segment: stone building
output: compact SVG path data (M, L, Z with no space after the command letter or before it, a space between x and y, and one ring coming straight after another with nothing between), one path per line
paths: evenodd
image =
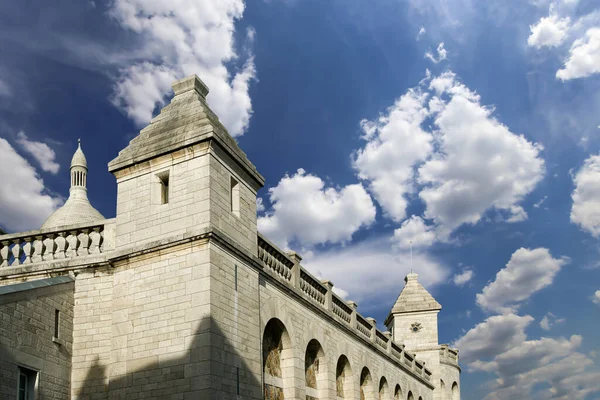
M375 320L358 314L356 303L343 300L332 291L333 283L319 280L302 267L299 254L282 251L257 231L256 194L265 181L205 102L208 89L196 75L173 83L174 98L107 166L117 181L116 218L105 219L87 199L87 162L80 146L72 157L70 198L38 230L0 235L0 399L356 399L455 400L461 398L457 350L438 344L437 315L441 307L411 273L385 324L390 332L378 331Z

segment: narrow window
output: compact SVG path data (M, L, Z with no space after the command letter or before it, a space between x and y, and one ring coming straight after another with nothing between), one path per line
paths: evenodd
M235 215L239 217L240 215L240 198L239 183L232 176L231 178L230 184L231 206L231 212Z
M234 273L235 274L234 279L235 290L237 293L238 289L238 266L236 265L235 264Z
M237 395L240 395L240 374L239 367L237 367L236 370L236 376L237 388L237 392L236 390Z
M169 175L168 171L162 173L157 175L158 178L160 183L160 204L167 204L169 201Z
M54 331L54 338L58 339L59 337L59 332L60 316L60 312L57 308L55 311Z
M28 368L19 367L18 395L18 400L35 400L35 392L37 376L37 372L27 369Z

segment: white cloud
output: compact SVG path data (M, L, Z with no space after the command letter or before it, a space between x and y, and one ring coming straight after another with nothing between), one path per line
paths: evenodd
M573 201L570 217L571 222L577 224L583 229L595 237L600 237L600 155L594 155L585 160L584 164L573 178L575 188L571 196Z
M582 342L582 337L574 334L569 338L541 338L537 340L528 340L525 330L534 319L530 316L521 317L514 314L491 316L470 330L454 344L461 352L461 361L468 365L469 370L493 373L498 377L486 385L491 388L485 399L491 400L511 398L544 399L563 399L584 398L588 394L599 390L597 383L600 374L593 366L593 362L589 357L577 352Z
M418 169L419 182L425 186L419 195L426 205L425 217L435 221L442 236L446 236L462 224L476 224L486 210L492 208L509 211L508 221L521 220L527 216L518 204L532 190L544 175L544 161L539 157L542 146L528 142L523 136L516 135L492 116L493 110L481 105L479 96L457 81L453 73L447 72L431 81L430 87L438 93L430 102L436 104L435 124L440 129L436 133L440 149ZM449 99L443 101L443 95L447 95Z
M592 298L592 300L594 304L600 305L600 290L597 290L594 294Z
M426 52L425 57L431 61L436 64L442 61L447 59L447 51L444 47L444 43L442 41L438 46L436 50L437 52L437 59L430 51Z
M474 274L472 270L466 270L461 273L457 274L454 275L453 280L454 284L457 286L462 286L467 283L473 278Z
M266 208L265 208L263 200L261 197L257 197L256 202L256 209L257 213L259 213L264 212Z
M398 295L404 283L404 278L412 269L419 274L419 281L427 287L444 282L448 275L448 270L433 258L423 253L415 253L411 264L409 252L403 251L397 251L389 246L389 237L380 237L359 243L315 253L309 257L305 256L303 265L314 274L330 280L337 286L342 287L347 294L348 298L360 303L366 299L371 307L389 307Z
M411 248L411 244L414 249L430 247L436 241L435 233L432 227L426 225L421 217L414 216L404 221L400 227L394 231L393 241L397 244L400 249L406 250Z
M553 313L549 312L543 317L543 318L540 322L540 327L548 332L554 325L562 323L566 320L563 318L557 318Z
M0 185L0 223L9 231L22 231L38 229L47 217L60 205L62 201L47 194L43 181L36 172L35 168L31 165L21 156L16 151L5 139L0 138L0 171L4 171L2 185Z
M513 314L492 316L480 323L470 330L452 345L456 347L460 350L461 361L468 365L481 360L490 360L525 341L526 337L524 330L534 319L530 316L520 316Z
M427 95L422 93L417 89L411 89L397 100L394 105L377 119L372 121L362 120L361 125L367 144L355 154L353 162L360 179L369 181L369 188L388 216L395 221L399 222L406 217L405 211L407 204L406 195L413 191L414 176L414 165L424 160L433 149L432 145L433 137L430 133L423 130L421 126L429 112L425 105Z
M564 81L572 79L587 77L593 74L600 72L600 28L591 28L586 31L585 37L575 40L571 46L569 56L563 68L557 71L556 77Z
M59 164L55 162L56 155L53 149L50 148L47 144L29 140L24 132L20 131L17 136L17 143L22 146L25 151L34 157L44 171L49 172L53 174L57 174L60 168Z
M534 204L533 205L534 208L538 208L547 200L548 196L547 195L545 196L537 202Z
M250 82L256 74L252 57L248 56L240 69L233 73L226 67L230 62L239 60L234 41L235 21L242 18L245 6L243 0L233 0L225 2L184 0L162 1L128 0L115 0L110 13L121 26L139 35L143 49L140 53L147 55L144 59L123 69L115 87L113 103L123 109L139 126L148 123L156 106L164 104L165 96L169 94L174 80L196 73L209 87L208 103L233 136L242 135L247 128L252 110L251 102L248 91ZM246 36L248 41L254 40L254 29L249 29Z
M283 247L287 247L290 241L296 240L303 245L311 245L342 242L351 240L353 234L362 227L370 225L375 219L376 210L371 198L361 184L354 184L338 189L331 187L325 187L325 183L318 177L307 173L302 169L298 169L297 174L284 176L276 186L269 189L269 199L273 209L264 216L258 219L258 230Z
M505 212L507 221L514 222L527 218L527 214L519 204L544 176L544 162L540 155L543 146L528 141L522 136L516 135L492 116L493 110L480 104L480 97L458 81L454 73L448 72L432 79L430 74L415 88L402 95L388 111L375 121L362 120L361 124L367 144L355 154L354 163L360 179L368 181L370 190L385 212L393 221L400 222L405 218L409 195L420 189L419 197L425 202L426 208L423 218L433 220L437 240L447 240L452 231L464 224L476 224L487 210L496 209ZM430 119L434 125L425 129L423 125ZM429 82L428 91L423 88Z
M425 36L426 30L426 29L422 26L419 31L416 38L418 42L419 39L420 41L420 39L424 34Z
M552 257L548 249L542 248L530 249L520 248L513 253L510 260L505 267L497 273L495 281L487 285L476 297L478 305L485 310L504 313L516 310L521 302L525 301L534 293L552 284L554 278L562 266L568 263L566 258L556 259Z
M534 25L530 26L531 33L528 39L528 46L538 48L546 47L556 47L562 44L567 39L568 31L570 27L570 17L561 18L553 12L547 17L543 17Z

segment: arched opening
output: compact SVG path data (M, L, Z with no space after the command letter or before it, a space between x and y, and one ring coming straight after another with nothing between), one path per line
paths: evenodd
M374 390L371 375L367 367L364 367L361 373L360 380L360 400L375 400Z
M317 340L313 339L308 343L305 355L305 372L306 400L314 400L326 397L326 362L323 350L320 344Z
M380 380L379 387L379 400L389 400L389 389L387 381L383 376Z
M402 392L401 388L399 384L397 384L395 388L394 395L394 399L397 400L401 400L402 398Z
M455 381L452 385L452 400L458 400L460 399L460 395L458 385Z
M423 400L421 396L420 395L418 400Z
M441 396L439 397L443 400L446 400L447 398L446 393L445 384L443 380L440 380L440 392Z
M283 323L277 319L271 319L266 325L263 336L263 361L264 383L264 400L281 400L290 395L287 389L293 387L293 377L289 376L285 376L284 371L289 371L292 369L286 367L291 366L292 358L292 349L289 335Z
M408 393L408 395L407 400L414 400L414 396L410 390Z
M353 389L352 374L352 370L349 361L345 355L341 355L338 360L336 368L336 393L338 398L346 398L350 399L354 397L352 393Z

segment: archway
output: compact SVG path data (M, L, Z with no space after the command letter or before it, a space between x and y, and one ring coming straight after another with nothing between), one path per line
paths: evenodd
M352 370L349 361L345 355L341 355L338 360L336 368L336 394L338 398L345 398L349 399L353 398L353 391Z
M373 385L373 383L370 372L367 367L364 367L361 373L360 380L360 400L375 400L375 395Z
M408 393L408 395L407 400L414 400L414 396L410 390Z
M326 384L326 362L324 352L320 344L316 339L312 339L307 346L305 354L305 380L306 400L314 400L327 397Z
M458 385L455 381L452 385L452 400L460 400L460 394Z
M443 380L440 380L440 392L441 396L439 397L443 400L446 400L447 398L446 393L445 384Z
M292 371L294 368L285 368L292 365L292 349L290 337L284 325L280 320L273 318L266 325L263 335L263 364L264 386L264 396L265 400L282 400L290 395L290 389L293 388L293 377L285 375L283 371Z
M385 377L381 377L379 385L379 400L389 400L389 390L387 381Z
M394 399L397 400L401 400L402 398L402 392L401 387L398 383L395 388L394 395Z

